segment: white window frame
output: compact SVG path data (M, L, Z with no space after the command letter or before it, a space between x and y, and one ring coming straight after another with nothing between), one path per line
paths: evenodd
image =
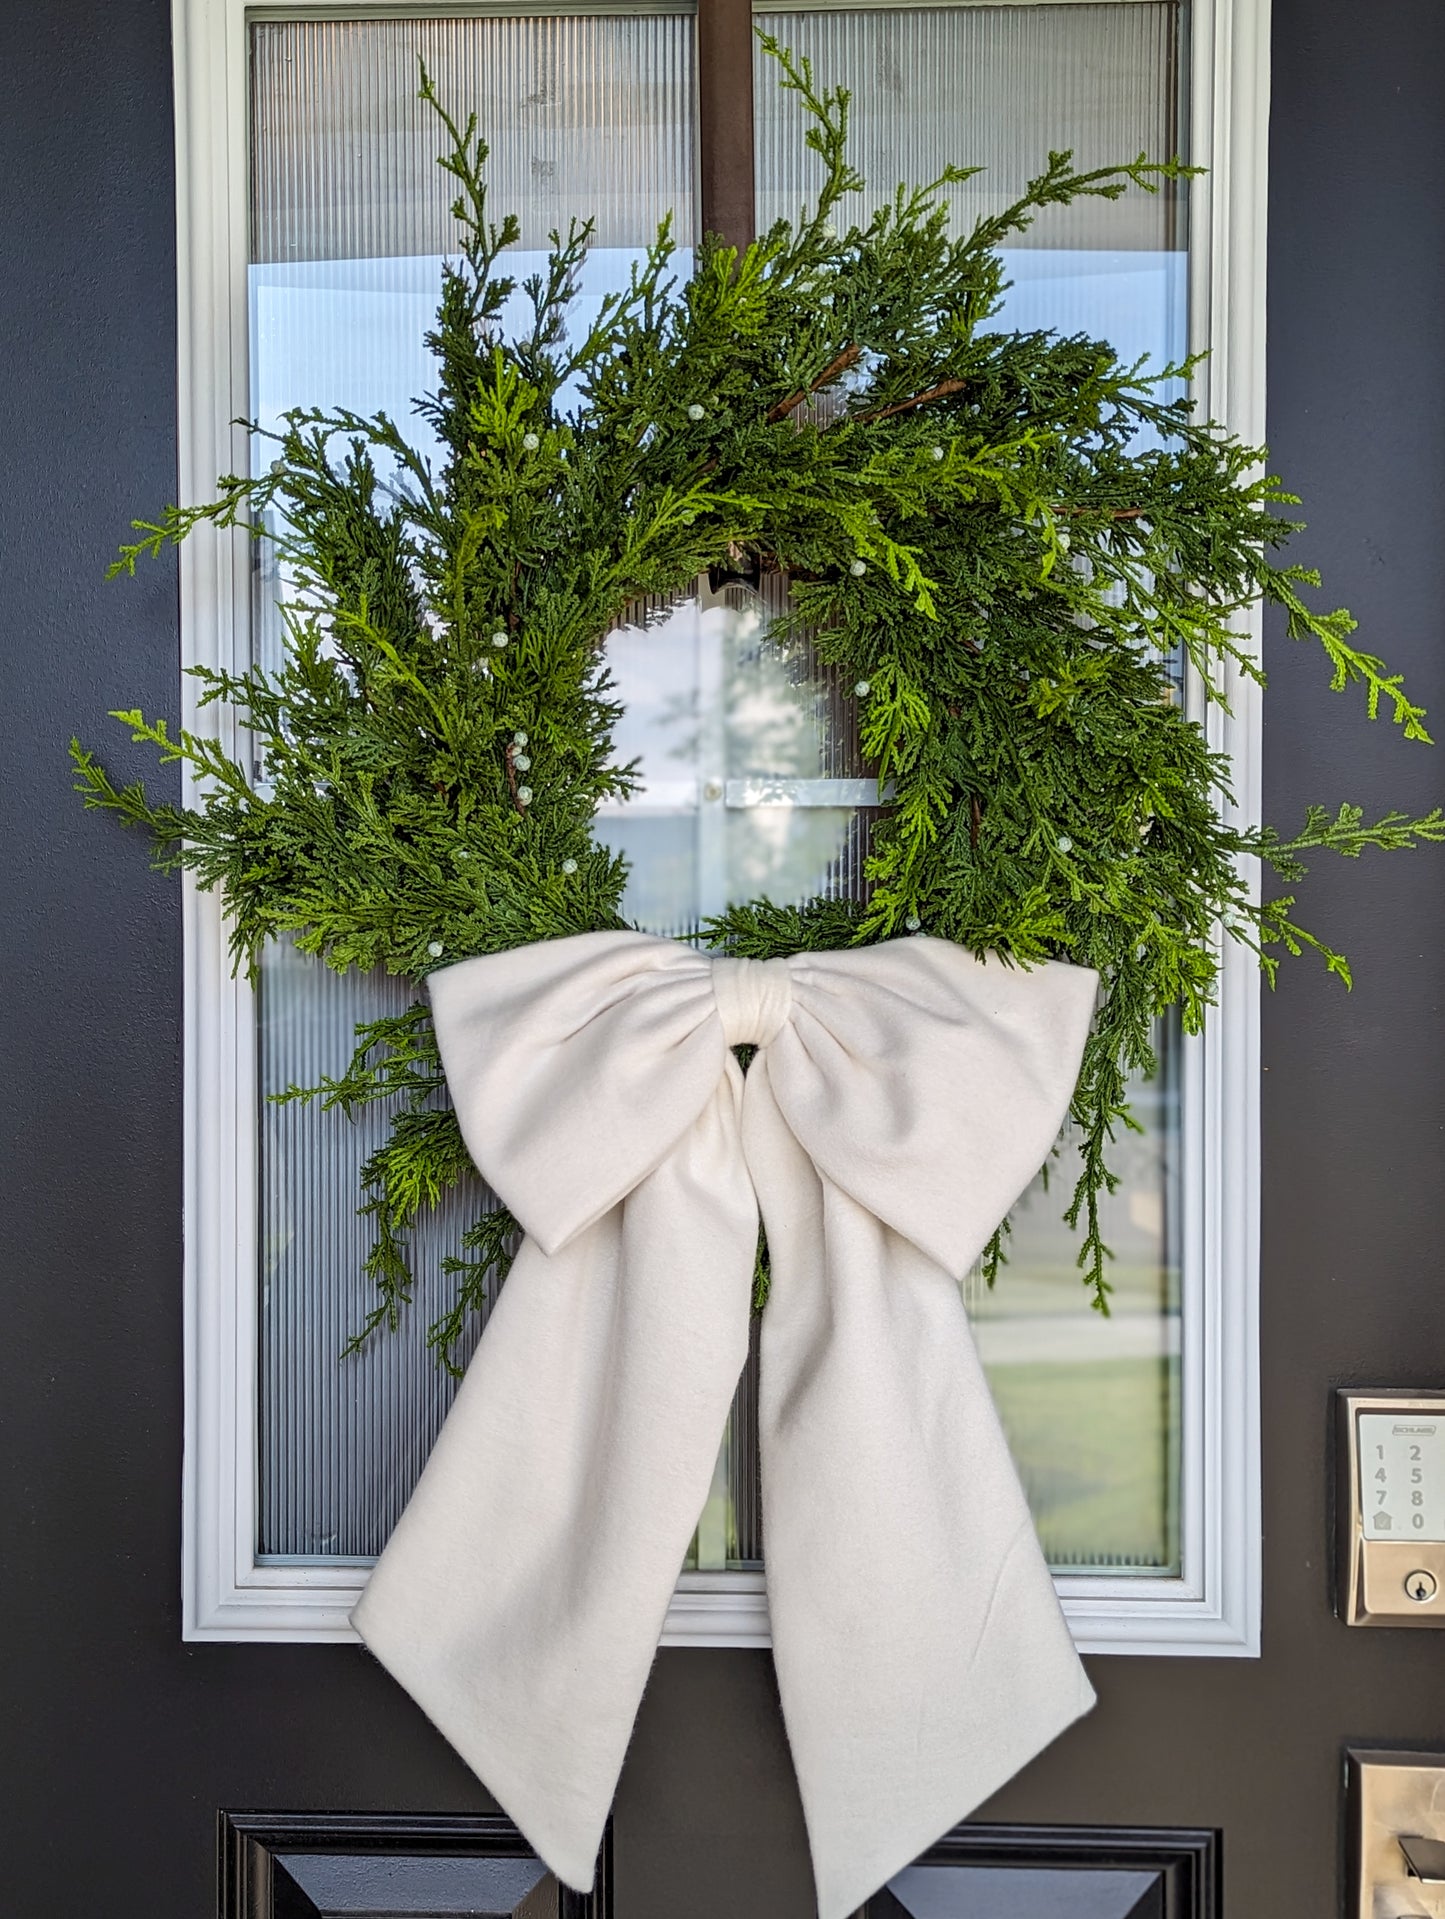
M1066 1576L1055 1582L1083 1653L1258 1656L1261 1584L1258 1331L1259 979L1248 953L1232 945L1224 955L1219 1002L1202 1035L1183 1047L1184 1227L1181 1577ZM257 1199L256 1026L251 988L231 978L219 900L201 893L185 882L185 1401L183 1630L186 1640L354 1641L346 1616L367 1576L358 1566L257 1564ZM434 5L373 9L331 0L256 9L239 0L175 0L179 301L179 499L208 500L219 472L247 470L247 438L234 422L247 412L247 19L439 10ZM1264 436L1266 146L1269 72L1269 0L1192 0L1190 114L1192 156L1210 171L1191 188L1191 338L1212 348L1198 383L1200 403L1254 444ZM184 663L234 667L249 658L250 554L245 536L201 534L180 549L181 622ZM667 1621L663 1645L766 1647L769 1629L762 1573L683 1573ZM1260 689L1232 674L1229 714L1214 706L1203 717L1212 744L1232 757L1239 820L1259 819L1261 719ZM231 727L220 710L194 711L194 680L184 680L185 724Z

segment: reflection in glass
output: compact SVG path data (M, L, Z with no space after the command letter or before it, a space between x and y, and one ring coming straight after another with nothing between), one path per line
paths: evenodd
M615 739L619 760L637 763L641 783L632 797L602 808L596 831L632 864L623 910L641 928L671 937L694 938L708 916L755 897L783 901L860 896L867 821L877 785L866 778L857 745L856 715L835 674L800 643L787 654L769 640L770 625L786 598L778 580L768 579L762 591L734 587L685 599L647 627L625 626L607 641L608 662L624 710Z
M1050 1562L1056 1570L1169 1571L1178 1567L1179 1497L1180 1052L1177 1026L1171 1021L1155 1031L1161 1067L1152 1081L1131 1086L1131 1107L1144 1131L1121 1133L1111 1156L1121 1184L1102 1204L1105 1242L1113 1249L1111 1312L1107 1318L1089 1307L1075 1262L1076 1241L1061 1219L1078 1167L1068 1142L1014 1211L1007 1266L990 1292L974 1276L965 1288L979 1349Z

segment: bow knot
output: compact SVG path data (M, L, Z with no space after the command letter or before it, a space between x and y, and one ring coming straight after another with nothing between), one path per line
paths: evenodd
M792 981L787 958L764 960L720 956L711 961L712 986L726 1044L730 1047L746 1045L765 1047L778 1035L788 1017L792 1003Z
M805 1810L821 1919L841 1919L1009 1777L1091 1703L977 1359L958 1284L1047 1153L1067 1109L1094 1003L1095 975L1056 963L1024 970L929 937L761 962L709 956L640 934L603 932L466 961L431 975L432 1011L449 1085L471 1156L527 1233L420 1483L353 1616L361 1636L432 1717L564 1882L586 1888L635 1716L685 1551L705 1503L748 1342L759 1212L772 1250L772 1288L760 1331L759 1431L771 1629L778 1686ZM745 1081L728 1049L762 1047Z

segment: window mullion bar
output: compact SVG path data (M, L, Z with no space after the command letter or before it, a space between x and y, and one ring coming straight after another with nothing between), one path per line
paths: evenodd
M702 231L716 233L741 249L755 234L753 92L753 25L751 0L697 0L699 175Z

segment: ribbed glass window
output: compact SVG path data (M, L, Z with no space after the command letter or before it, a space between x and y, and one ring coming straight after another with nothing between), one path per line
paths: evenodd
M442 255L455 243L453 184L437 166L438 127L417 96L419 57L448 105L477 115L491 148L488 170L494 212L518 214L517 279L540 263L548 232L574 214L598 217L582 295L594 297L620 281L669 209L681 244L692 245L694 146L693 22L687 12L639 14L258 22L251 27L252 242L249 278L252 416L267 427L292 405L342 406L408 420L411 400L436 384L423 336L434 320ZM344 1068L356 1022L404 1009L416 990L387 977L344 978L280 945L265 957L259 993L262 1198L260 1353L260 1553L272 1559L368 1560L380 1550L408 1498L455 1390L424 1341L449 1292L441 1261L486 1197L479 1186L452 1199L412 1240L416 1301L397 1335L380 1334L359 1355L340 1356L367 1309L366 1228L355 1216L360 1166L385 1133L380 1113L357 1122L268 1096ZM255 645L262 660L276 659L278 590L258 548Z
M265 426L294 404L407 414L410 400L435 382L422 337L433 319L441 256L455 241L435 127L415 97L419 54L446 100L475 112L490 142L494 210L520 215L519 278L573 213L599 219L583 298L617 283L667 210L684 247L694 243L693 22L687 13L258 22L251 27L252 235L250 282L252 413ZM408 1497L455 1390L424 1344L450 1288L440 1263L483 1198L479 1188L452 1200L413 1240L417 1300L400 1333L338 1358L367 1305L365 1228L354 1216L359 1169L384 1128L264 1097L344 1067L356 1021L403 1008L415 995L402 981L344 979L280 947L266 956L259 1000L262 1179L260 1548L265 1557L332 1562L374 1557ZM628 911L647 929L685 938L730 898L859 894L872 807L850 700L823 669L765 645L781 588L767 582L684 599L665 623L619 629L608 645L624 708L618 752L642 760L642 790L598 819L598 832L632 859ZM993 1295L969 1288L979 1340L1051 1560L1059 1567L1161 1572L1178 1568L1179 1047L1166 1031L1160 1076L1135 1094L1145 1133L1119 1142L1120 1189L1106 1204L1118 1304L1110 1320L1089 1312L1060 1216L1069 1156L1017 1211L1010 1266ZM852 87L856 161L880 197L957 161L989 170L958 193L957 224L1004 203L1058 146L1091 163L1178 151L1180 8L1150 0L768 13L764 24L813 61L821 80ZM1010 254L1010 301L1000 323L1088 331L1156 364L1184 353L1186 277L1181 201L1164 193L1049 213ZM756 1562L761 1546L751 1375L744 1382L690 1563L709 1568ZM815 185L792 102L759 60L756 104L758 224L794 211ZM257 656L275 658L279 590L259 550L256 601Z
M864 218L901 183L924 185L951 163L983 170L949 191L955 232L1015 201L1029 178L1043 171L1050 150L1069 148L1081 168L1110 165L1140 154L1166 159L1181 148L1178 75L1181 9L1176 0L1066 0L1065 4L772 10L759 14L760 23L796 55L811 59L819 83L850 88L850 159L867 183L867 191L842 201L835 223ZM1168 189L1047 209L1015 243L1021 247L1067 251L1164 250L1179 245L1180 198ZM798 139L799 104L776 86L774 63L759 51L756 62L755 110L758 226L795 213L818 186L822 162Z
M674 13L264 22L251 32L253 260L259 263L377 260L442 254L455 244L455 181L435 164L444 140L434 115L418 97L419 62L424 62L441 100L464 117L473 111L490 148L487 175L493 212L518 216L521 250L545 249L549 232L584 214L596 218L596 248L630 251L646 244L670 211L684 245L691 239L694 138L691 18L681 9Z
M1159 1032L1160 1073L1130 1092L1143 1132L1121 1135L1112 1153L1121 1184L1104 1202L1104 1238L1114 1251L1112 1315L1092 1311L1075 1263L1076 1241L1060 1219L1077 1167L1068 1145L1015 1211L1008 1265L992 1293L973 1280L967 1294L982 1357L1051 1563L1060 1570L1177 1571L1179 1486L1180 1050L1176 1028ZM1070 148L1081 167L1180 153L1181 7L1169 0L1120 3L768 11L764 23L788 48L811 59L819 85L851 89L852 158L869 187L840 208L837 223L863 218L898 186L935 180L949 163L985 169L948 193L956 232L1013 202L1053 149ZM1004 251L1012 286L996 325L1080 332L1112 342L1124 359L1164 367L1187 352L1187 265L1182 194L1169 187L1049 210ZM818 187L821 163L799 140L799 104L776 86L773 63L759 52L755 68L758 221L791 216Z

